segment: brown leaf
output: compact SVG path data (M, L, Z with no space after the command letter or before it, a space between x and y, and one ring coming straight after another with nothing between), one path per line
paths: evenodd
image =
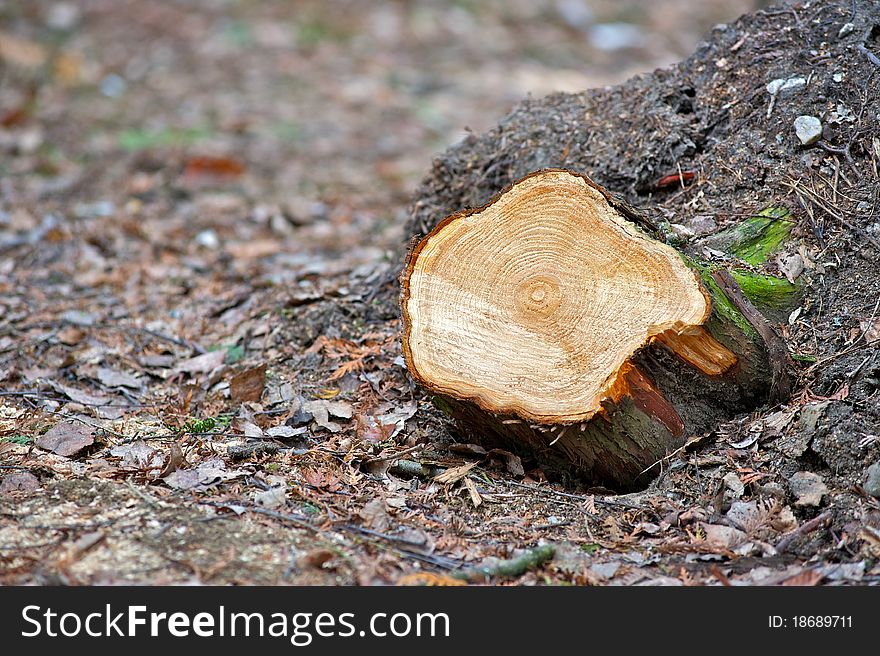
M63 344L71 346L79 344L86 335L85 332L73 325L67 325L56 333L56 339Z
M332 550L319 548L309 551L297 560L297 564L302 567L309 567L319 569L323 567L327 563L334 558L336 554Z
M824 577L823 573L814 569L807 569L796 575L789 578L782 582L782 586L816 586L822 581Z
M191 157L187 160L184 170L183 177L185 182L191 184L195 183L220 182L231 180L241 176L245 170L243 163L236 159L229 157L200 155Z
M145 468L149 466L161 466L162 460L161 454L155 449L142 440L135 440L134 442L113 447L110 451L110 455L122 458L122 466L141 468Z
M163 478L176 471L181 465L185 463L184 455L179 445L176 442L171 445L167 461L164 467L160 473L158 478Z
M391 525L391 519L387 512L384 499L380 498L374 498L365 505L357 515L363 520L365 527L378 531L384 531Z
M378 443L383 442L389 439L395 428L395 424L381 424L376 417L369 415L359 415L355 416L356 422L356 434L359 440L369 443Z
M104 367L97 368L96 376L100 383L106 387L126 387L134 389L139 389L141 385L140 381L134 376L128 373L119 371Z
M860 322L860 327L865 337L866 342L869 344L880 343L880 319L874 321L866 320Z
M210 373L215 369L223 365L226 355L225 351L221 350L216 350L205 353L183 361L178 364L176 368L176 372L196 374L197 373Z
M52 427L36 441L36 445L59 455L67 457L71 456L94 443L94 439L91 434L92 429L78 422L70 421L63 421Z
M5 476L0 483L0 495L4 495L14 491L32 492L40 488L40 483L36 476L28 472L17 472Z
M233 400L239 402L256 402L260 401L265 386L266 378L266 364L261 365L241 372L232 377L230 384L230 392Z
M303 478L306 483L316 488L325 488L331 491L338 487L339 477L336 473L325 469L309 468L304 468L302 471Z
M110 403L113 397L102 394L92 394L70 386L65 385L51 379L48 384L58 392L66 396L72 400L83 405L98 407Z
M514 454L502 449L493 449L488 452L487 456L491 459L500 460L504 465L508 472L513 475L519 477L524 475L524 470L520 458Z

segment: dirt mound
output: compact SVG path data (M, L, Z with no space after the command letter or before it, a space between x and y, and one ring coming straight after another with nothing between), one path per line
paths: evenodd
M859 484L866 466L880 455L878 393L880 362L869 329L878 318L880 242L878 167L880 147L877 105L880 88L880 6L874 3L835 0L775 8L744 16L733 24L716 26L707 42L682 64L636 77L620 86L526 100L487 134L470 136L438 158L415 197L407 233L424 234L449 213L481 205L509 184L537 168L562 167L581 172L671 226L670 237L692 255L707 257L711 236L769 207L785 206L796 222L790 243L766 265L769 272L787 275L805 287L802 308L778 325L800 367L800 379L786 425L776 435L797 435L802 446L775 464L783 469L810 468L824 470L844 484ZM798 116L813 116L821 121L820 139L805 146L794 127ZM793 421L801 405L822 403L818 420Z

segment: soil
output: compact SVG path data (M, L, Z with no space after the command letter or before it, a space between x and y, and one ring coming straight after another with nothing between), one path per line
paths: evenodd
M873 584L880 580L880 503L864 490L866 468L880 458L880 248L880 115L880 8L868 1L819 1L761 10L716 28L685 62L595 90L526 99L494 128L490 119L530 90L585 88L608 83L581 72L584 32L540 3L510 3L511 9L388 3L370 13L341 2L328 22L323 3L307 3L292 17L281 3L129 3L0 5L0 147L4 152L0 196L0 582L6 584L457 584L453 572L552 543L555 558L532 571L491 583L620 585ZM451 213L480 204L524 174L549 165L578 170L672 227L671 240L693 255L717 259L710 237L769 206L786 206L796 222L792 238L765 268L790 274L805 290L800 309L775 326L795 359L799 379L790 401L731 419L661 463L650 487L634 494L548 482L540 469L508 452L484 452L414 386L401 362L396 280L408 240ZM620 75L669 62L675 53L656 14L644 51L590 52ZM822 118L820 142L803 148L791 127L798 115ZM805 85L770 98L768 82L801 76ZM458 139L417 187L430 153ZM555 43L540 55L516 58L523 42ZM495 40L467 38L477 27ZM669 3L685 17L691 3Z

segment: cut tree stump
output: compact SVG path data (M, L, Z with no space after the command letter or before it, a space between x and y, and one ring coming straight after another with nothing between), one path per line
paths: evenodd
M693 261L649 235L651 222L580 173L549 168L524 177L482 207L447 217L412 249L401 277L402 343L407 366L415 380L434 395L435 404L458 420L463 429L488 445L502 447L534 459L549 477L584 480L623 492L643 488L659 472L662 460L682 447L688 437L713 428L717 423L766 401L771 390L786 389L778 378L787 376L777 348L768 348L768 325L742 295L722 292L722 286L738 286L731 276L718 277L712 266Z

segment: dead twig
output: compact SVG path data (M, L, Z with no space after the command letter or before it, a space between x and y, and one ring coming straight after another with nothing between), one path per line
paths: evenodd
M787 550L796 538L814 531L826 525L832 518L832 512L826 511L815 518L805 523L798 528L782 537L775 547L777 553L782 553Z
M861 52L867 57L870 62L876 66L880 67L880 59L863 44L865 43L859 43L856 48Z
M874 238L864 230L850 222L837 212L831 209L818 194L809 189L799 187L796 181L788 184L797 195L802 190L811 202L824 211L830 216L871 244L880 252L880 241Z
M248 511L274 518L291 523L298 527L305 529L312 532L320 532L320 528L301 518L291 514L251 505L235 504L236 506L240 505ZM228 509L230 504L215 502L204 500L199 500L198 504L223 509Z
M365 460L363 464L374 464L391 460L395 460L400 458L405 455L407 455L422 448L422 445L417 445L395 452L382 456L382 455Z
M843 155L858 179L861 180L862 176L855 163L850 150L851 143L849 143L843 147L836 147L829 144L825 140L820 140L815 144L820 148L826 152L839 155Z
M470 581L484 581L494 577L517 577L529 570L537 567L552 559L555 554L555 547L551 545L544 545L531 550L517 558L501 561L493 566L469 568L452 573L454 578Z
M589 497L562 492L551 488L545 488L516 482L507 479L506 484L526 489L545 494L587 502L591 499L597 504L612 507L621 507L632 510L648 510L643 506L623 501L593 497Z

